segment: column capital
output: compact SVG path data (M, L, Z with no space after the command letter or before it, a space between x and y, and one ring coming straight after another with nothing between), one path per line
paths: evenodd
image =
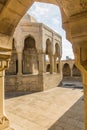
M2 71L6 70L9 66L9 61L11 60L3 60L5 61L0 61L0 71Z

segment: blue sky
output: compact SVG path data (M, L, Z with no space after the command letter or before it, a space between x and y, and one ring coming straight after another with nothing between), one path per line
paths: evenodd
M72 46L70 42L66 40L66 36L65 36L66 34L64 30L62 28L62 23L60 10L58 6L50 4L35 2L32 6L28 11L27 13L28 13L34 17L38 22L43 23L51 28L62 36L62 53L63 51L62 55L62 59L66 59L66 56L68 56L73 59L74 57L72 49Z

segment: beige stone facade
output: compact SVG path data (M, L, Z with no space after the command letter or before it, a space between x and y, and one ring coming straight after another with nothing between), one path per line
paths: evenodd
M56 73L59 73L60 70L62 74L62 80L70 80L74 81L72 80L76 81L74 80L82 81L82 76L81 72L77 67L75 64L75 60L73 59L74 60L70 59L71 60L61 60L60 66L62 67L59 69L59 63L60 62L56 61L56 66L55 64L56 68ZM50 64L48 60L46 63L46 70L48 74L50 71Z
M65 80L69 79L74 80L80 80L81 81L82 80L82 76L81 72L77 67L75 64L75 60L70 60L72 59L68 60L63 60L61 61L62 71L63 79Z
M5 88L6 92L17 91L22 91L26 92L31 91L40 91L52 88L53 87L58 86L62 79L62 77L60 67L58 73L55 71L57 66L55 65L57 60L60 62L61 58L62 41L61 36L45 25L41 23L37 23L34 18L30 16L27 14L22 18L15 31L12 46L12 52L11 59L8 70L6 70L5 83ZM47 60L49 60L50 66L50 73L46 73L46 68ZM50 85L49 83L48 81L50 81Z

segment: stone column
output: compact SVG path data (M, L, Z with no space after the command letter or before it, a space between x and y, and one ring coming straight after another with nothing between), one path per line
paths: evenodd
M73 76L72 72L72 68L71 71L71 78Z
M31 69L31 73L34 74L35 73L34 68L34 55L32 53L31 58L31 67L32 65Z
M22 75L22 52L18 52L18 75Z
M83 74L83 83L84 95L84 120L85 126L85 130L87 130L87 73L83 73L85 72L81 73Z
M4 129L9 127L9 121L5 115L4 110L4 77L5 71L4 71L6 66L4 66L3 61L1 61L0 70L0 130L4 130ZM11 130L11 128L8 129Z
M84 92L84 122L85 126L84 124L84 130L87 130L87 49L85 52L86 47L85 46L82 51L82 48L78 46L74 46L75 63L78 68L79 68L82 73L83 86Z
M70 69L71 73L70 76L72 79L73 74L72 71L72 67L70 65Z
M57 65L56 60L56 56L54 56L54 72L58 73L57 72Z
M85 130L87 130L87 84L83 84L84 86L84 116L85 126Z
M46 53L44 56L44 73L46 73L46 68L47 66L46 61L47 63L46 58Z
M62 72L61 71L61 58L59 56L59 60L58 69L58 73Z
M54 70L54 55L50 54L50 73L53 74Z
M45 61L45 54L44 53L40 53L38 54L39 58L39 74L43 74L45 71L45 65L44 67Z

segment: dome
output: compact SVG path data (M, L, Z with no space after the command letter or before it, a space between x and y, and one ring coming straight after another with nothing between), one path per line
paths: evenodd
M28 14L25 14L22 18L20 22L21 23L28 23L33 22L37 22L37 20L32 16Z

